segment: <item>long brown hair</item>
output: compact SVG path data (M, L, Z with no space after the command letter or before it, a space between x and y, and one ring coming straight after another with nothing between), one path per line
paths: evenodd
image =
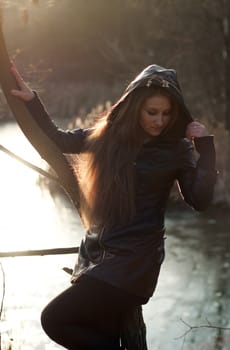
M172 109L175 104L172 97L166 89L152 86L154 87L142 87L138 88L128 95L123 101L119 100L111 109L108 114L98 120L86 139L86 151L79 156L76 165L81 196L80 201L80 212L83 222L87 229L95 226L99 229L108 229L126 224L131 221L135 214L135 177L134 164L137 155L143 143L144 138L144 134L139 122L140 111L143 104L146 99L157 94L164 95L170 98Z

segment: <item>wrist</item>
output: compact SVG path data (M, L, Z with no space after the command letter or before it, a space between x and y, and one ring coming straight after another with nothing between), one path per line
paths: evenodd
M208 169L211 169L215 168L215 160L216 158L214 141L214 137L213 135L209 135L207 136L199 137L195 137L194 139L194 143L196 151L200 154L200 161L199 161L202 166Z

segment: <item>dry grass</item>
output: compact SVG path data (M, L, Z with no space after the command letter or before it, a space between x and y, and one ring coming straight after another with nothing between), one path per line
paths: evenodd
M95 114L100 113L106 108L111 105L111 100L114 101L119 98L122 88L119 84L107 85L104 83L97 83L89 81L77 83L70 83L70 82L58 84L52 83L45 83L42 88L35 86L35 87L45 104L50 114L60 122L64 121L65 126L69 120L73 121L78 118L85 120L87 115L87 120L94 116Z

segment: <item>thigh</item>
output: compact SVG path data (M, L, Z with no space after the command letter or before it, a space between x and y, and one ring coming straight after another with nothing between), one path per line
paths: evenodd
M120 329L120 324L122 313L131 307L139 303L139 298L131 295L102 281L84 275L79 278L77 282L54 299L47 305L43 312L43 318L48 318L51 323L58 325L69 325L73 324L82 327L91 327L107 334L118 334Z

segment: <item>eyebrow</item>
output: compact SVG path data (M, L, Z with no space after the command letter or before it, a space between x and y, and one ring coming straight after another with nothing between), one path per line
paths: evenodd
M151 110L158 110L158 108L151 106L146 106L146 109ZM164 111L170 111L171 113L172 109L171 107L163 110Z

